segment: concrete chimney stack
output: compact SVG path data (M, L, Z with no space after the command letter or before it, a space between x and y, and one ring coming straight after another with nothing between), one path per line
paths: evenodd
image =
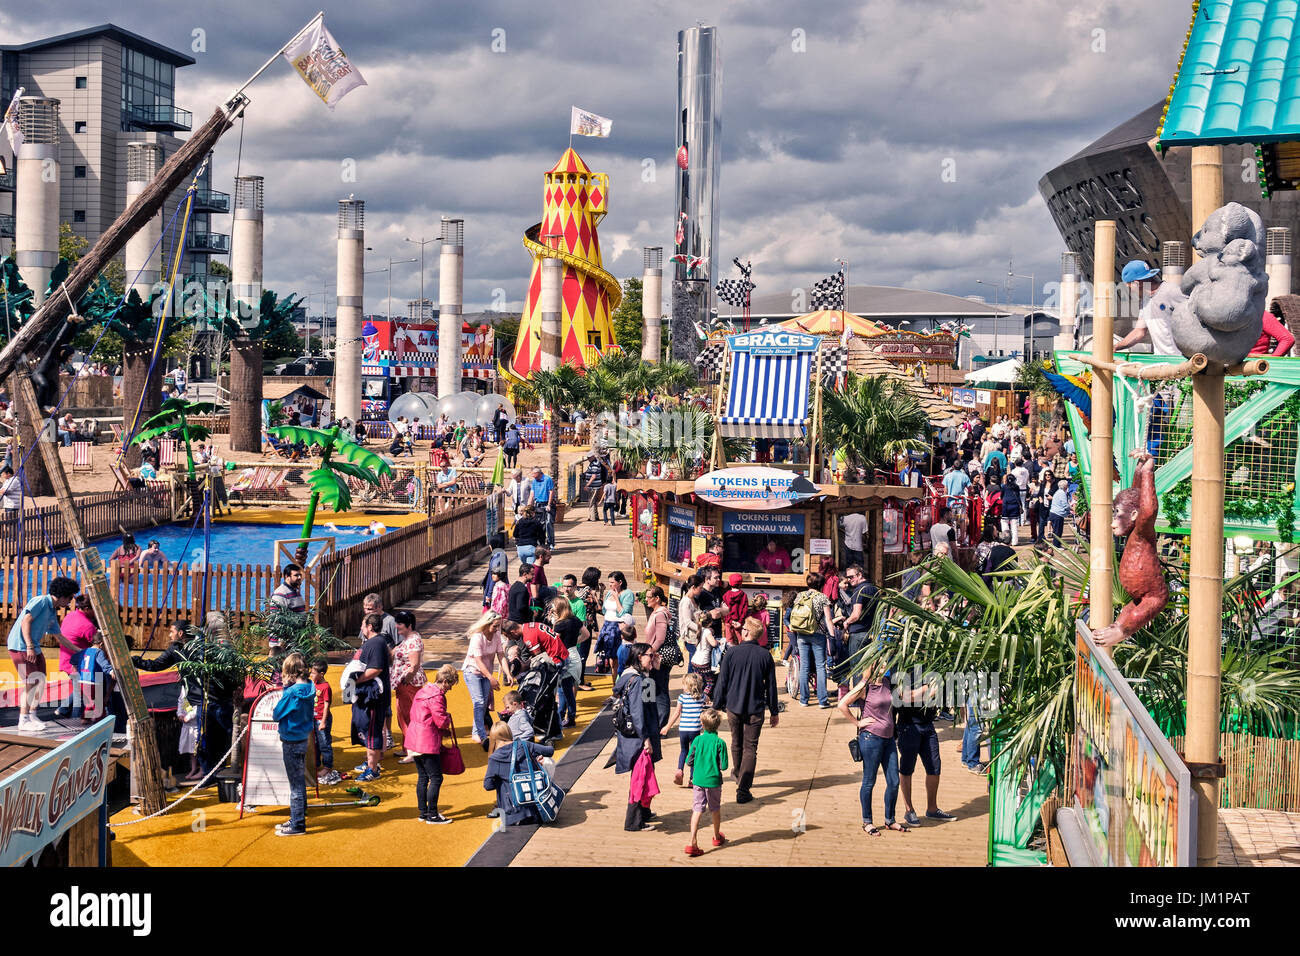
M15 233L14 248L15 260L24 281L32 291L34 305L44 303L51 273L58 261L58 246L61 178L59 159L59 100L25 95L18 104L18 124L23 136L23 142L16 155Z
M1067 251L1061 255L1060 314L1059 330L1055 345L1056 350L1074 350L1076 346L1081 265L1079 254Z
M235 185L230 263L233 305L238 311L241 324L248 327L256 324L260 316L260 303L263 290L264 180L262 176L243 176L236 179Z
M361 419L361 384L364 251L364 201L349 198L338 202L336 333L334 416L336 420L346 417L355 422Z
M128 239L124 251L124 263L128 292L135 291L143 304L149 302L155 286L161 280L161 214L154 214L145 225ZM128 207L134 202L156 175L163 162L163 147L158 143L136 142L127 145L127 168L126 201Z
M439 268L439 313L438 374L437 385L439 398L460 392L463 374L461 341L464 251L463 240L464 220L443 216Z
M663 251L662 247L643 247L643 268L642 311L644 324L641 360L658 364L662 355L662 295L663 273L662 269Z

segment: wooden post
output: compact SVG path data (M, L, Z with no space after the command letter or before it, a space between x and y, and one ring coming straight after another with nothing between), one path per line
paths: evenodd
M72 548L77 554L83 577L83 589L87 590L111 661L128 710L129 729L132 736L131 773L137 780L145 814L157 813L165 807L165 793L161 763L153 721L147 706L118 611L116 585L111 590L99 551L87 542L56 445L50 442L40 442L39 447L56 494L57 506L66 526ZM39 415L38 404L25 359L18 360L18 373L11 379L23 415Z
M1189 641L1186 686L1187 708L1185 759L1192 766L1215 764L1220 760L1220 703L1222 599L1224 544L1224 442L1225 393L1223 375L1209 368L1193 377L1193 463L1191 481L1189 596ZM1193 229L1198 229L1211 212L1223 205L1221 146L1193 147L1192 166ZM1217 867L1219 778L1193 776L1192 786L1197 805L1197 866Z
M1106 627L1113 622L1113 596L1114 543L1111 533L1113 501L1113 371L1094 365L1092 382L1090 523L1089 625L1094 628ZM1115 291L1114 273L1116 222L1108 220L1095 222L1094 280L1093 360L1112 364Z

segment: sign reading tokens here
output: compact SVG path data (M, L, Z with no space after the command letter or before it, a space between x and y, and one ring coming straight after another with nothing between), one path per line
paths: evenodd
M802 477L793 472L780 469L751 466L744 466L713 471L696 479L694 493L706 502L726 508L761 511L788 507L811 496L795 489L794 482ZM815 487L810 483L800 481L808 488Z
M965 408L975 408L977 403L976 391L974 389L960 388L954 388L952 392L952 396L951 400L954 405Z
M695 526L696 512L693 507L667 504L666 517L668 526L693 530Z

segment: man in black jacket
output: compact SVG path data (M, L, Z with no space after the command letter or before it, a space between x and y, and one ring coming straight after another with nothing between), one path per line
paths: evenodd
M741 804L753 801L751 790L756 764L757 747L766 709L770 711L770 724L774 729L778 724L778 702L774 663L770 652L755 642L763 629L761 622L754 618L745 620L741 643L728 649L723 657L714 689L714 708L726 711L732 734L731 762L737 782L736 803Z

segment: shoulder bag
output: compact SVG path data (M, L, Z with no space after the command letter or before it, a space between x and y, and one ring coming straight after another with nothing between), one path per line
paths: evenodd
M462 775L466 769L462 754L457 741L454 720L448 714L451 725L450 735L452 743L443 745L441 751L441 768L443 773L447 775Z

